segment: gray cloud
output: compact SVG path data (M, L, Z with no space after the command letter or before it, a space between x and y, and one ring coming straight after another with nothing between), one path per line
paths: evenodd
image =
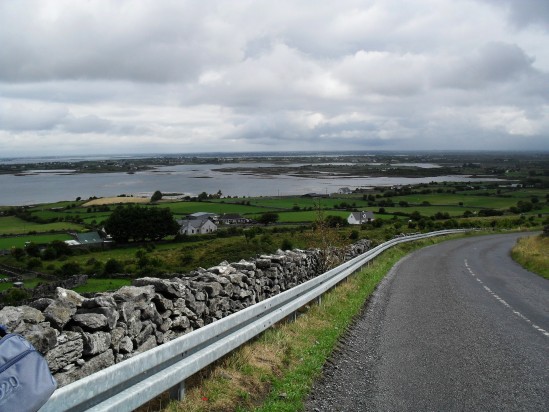
M168 1L124 0L113 2L0 0L0 144L6 154L61 152L103 152L243 150L293 149L345 149L392 148L396 149L529 148L549 150L549 60L547 24L549 15L547 1L478 0L474 1L437 0L435 8L431 0L351 0L310 2L305 0L255 1Z
M474 88L483 88L488 86L492 83L499 83L513 81L523 75L530 75L533 71L532 65L533 59L527 56L524 51L516 45L497 42L498 43L488 43L479 48L474 54L463 56L460 58L452 58L446 62L446 67L442 67L439 73L434 73L435 84L443 86L469 89Z
M492 4L499 7L504 7L507 9L508 17L513 23L519 27L524 27L530 25L535 25L545 30L549 30L549 3L545 0L481 0Z

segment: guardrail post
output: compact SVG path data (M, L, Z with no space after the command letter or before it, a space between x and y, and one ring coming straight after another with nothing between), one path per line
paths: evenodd
M319 307L321 305L322 301L322 295L320 295L316 297L316 303Z
M183 400L185 396L185 381L183 381L169 389L169 395L170 399L177 400Z

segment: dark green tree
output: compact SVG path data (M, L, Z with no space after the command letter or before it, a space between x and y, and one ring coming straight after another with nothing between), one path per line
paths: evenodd
M279 220L279 216L277 213L271 212L266 212L262 214L258 220L261 223L266 225L277 222Z
M106 263L104 268L104 272L102 272L106 275L118 273L122 273L124 270L124 266L118 260L114 259L109 259Z
M15 259L19 261L20 260L25 256L25 251L23 248L17 247L15 247L11 249L11 255L15 257Z
M162 199L162 193L158 190L156 191L155 191L151 197L150 201L152 202L156 202Z
M135 205L129 205L124 207L120 206L115 209L105 223L105 229L116 241L125 243L131 240L137 241L154 240L159 240L170 235L174 235L178 232L179 226L174 219L170 210L166 208L152 208L142 207Z

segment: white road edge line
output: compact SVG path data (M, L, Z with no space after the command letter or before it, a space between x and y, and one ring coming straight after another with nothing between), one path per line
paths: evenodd
M464 262L467 269L470 275L478 281L489 294L502 304L511 310L513 314L522 319L528 323L536 330L544 335L544 336L549 337L549 332L535 324L529 319L521 313L513 308L513 307L495 293L487 286L484 283L471 269L468 264L467 258Z

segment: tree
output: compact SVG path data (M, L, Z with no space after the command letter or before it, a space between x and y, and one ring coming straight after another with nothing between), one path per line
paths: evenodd
M129 205L125 207L119 205L105 222L105 229L116 241L125 243L131 240L137 241L152 240L159 240L169 235L174 235L179 231L179 226L174 219L170 210L166 208L152 208L142 207L135 205Z
M54 272L59 276L64 277L70 277L70 276L78 274L82 272L82 270L79 264L75 262L68 262L64 264Z
M279 220L279 216L277 213L271 212L266 212L262 214L258 220L261 223L266 225L277 222Z
M152 202L156 202L162 199L162 193L158 190L156 191L155 191L151 197L150 201Z
M348 221L344 218L340 216L330 215L329 215L325 217L325 221L326 225L330 227L335 228L341 227L349 225Z
M31 242L26 245L25 246L25 252L27 252L27 255L31 256L36 257L40 256L40 248L36 243L32 242Z
M62 241L58 240L54 240L50 242L50 246L55 250L57 258L58 257L63 256L63 255L68 256L72 255L72 250L68 244Z
M316 214L312 230L306 237L308 238L308 247L318 249L320 253L319 258L319 272L322 273L340 264L344 259L344 254L343 247L349 243L349 239L346 239L339 234L336 228L328 225L324 211L319 204L315 204Z
M11 249L11 253L13 257L14 256L17 261L21 260L25 255L25 251L23 248L17 247L15 247Z
M106 275L118 273L122 273L124 271L124 267L120 262L115 259L110 258L106 263L104 269L104 274Z

